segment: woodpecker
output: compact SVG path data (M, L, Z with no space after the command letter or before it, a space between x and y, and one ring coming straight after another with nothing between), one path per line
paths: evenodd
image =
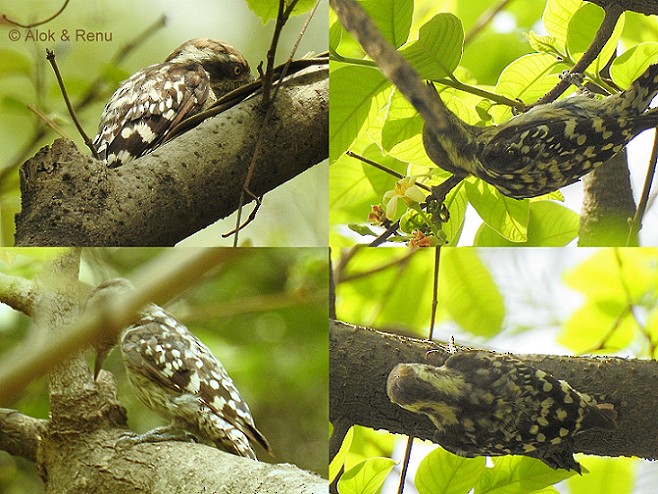
M658 93L658 63L651 66L624 91L599 100L583 95L576 95L551 103L540 105L499 125L482 127L467 124L444 106L436 92L448 124L443 133L435 133L425 124L423 131L423 141L427 154L434 163L458 177L473 175L492 185L503 195L519 199L543 195L575 182L622 150L631 139L641 132L658 125L658 109L647 110L652 100Z
M134 322L120 333L119 344L127 375L139 400L160 415L171 420L171 425L147 433L144 440L166 440L180 432L191 434L198 442L215 447L239 456L257 459L251 445L258 444L269 452L270 448L263 434L256 428L249 409L225 369L209 348L198 339L188 328L155 304L150 304L141 310ZM86 307L103 310L111 299L134 290L126 279L113 279L102 283L93 290ZM112 348L114 342L104 341L98 345L94 376L98 375L105 357Z
M182 120L206 109L219 98L253 79L247 61L234 47L223 42L205 38L198 38L187 41L173 51L163 62L142 69L123 82L110 99L102 112L97 135L93 142L100 158L106 161L108 167L118 167L151 152L167 140L171 132Z
M573 438L585 431L593 429L611 430L616 428L616 412L612 403L599 404L591 397L574 389L571 385L525 363L511 355L490 353L476 350L454 352L440 367L417 363L399 364L390 372L387 382L387 393L392 402L409 411L427 416L436 426L436 441L447 450L464 457L514 455L527 455L541 460L554 469L560 468L581 472L580 466L573 457Z

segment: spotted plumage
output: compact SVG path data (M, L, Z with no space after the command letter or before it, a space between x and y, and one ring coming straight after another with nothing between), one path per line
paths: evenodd
M94 144L100 158L106 161L109 167L117 167L148 153L167 140L173 128L184 119L202 111L223 95L252 80L247 61L236 49L225 43L209 39L200 38L187 41L171 53L163 63L152 65L139 71L122 83L110 99L103 110Z
M532 367L509 355L493 354L481 351L461 351L450 356L441 367L419 364L399 364L390 373L386 390L391 401L410 411L428 416L437 428L436 441L449 451L465 457L481 456L526 455L540 459L553 468L563 468L580 472L580 467L573 457L572 438L583 431L597 428L614 430L616 413L611 405L599 405L590 397L575 390L566 382L554 378L543 371Z
M200 442L240 456L257 459L251 444L258 444L269 451L268 442L255 426L249 409L225 369L209 348L200 341L189 329L158 306L151 303L142 310L137 320L122 332L119 345L128 377L137 396L145 405L173 422L168 430L189 432ZM105 282L97 287L90 300L90 305L96 305L113 296L131 289L127 281L119 279ZM112 345L103 345L99 350L100 362Z
M474 175L491 184L503 194L518 199L546 194L577 181L581 177L604 163L622 149L636 134L658 125L658 110L646 110L658 91L658 64L651 66L623 92L599 100L583 95L579 95L536 107L497 126L478 127L466 124L445 107L445 116L450 121L449 131L434 135L426 125L423 131L423 141L428 155L437 165L458 176Z

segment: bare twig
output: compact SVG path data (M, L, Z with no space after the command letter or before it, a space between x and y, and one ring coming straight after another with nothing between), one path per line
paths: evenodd
M43 126L36 126L31 136L23 147L18 153L12 164L4 168L0 169L0 184L22 164L29 156L33 149L47 133L47 127ZM142 43L150 36L165 25L165 17L163 16L141 33L132 41L125 45L115 54L110 63L116 66L139 45ZM75 110L79 112L89 104L96 99L104 80L103 76L99 75L90 85L79 101L75 106Z
M637 237L642 226L642 220L646 211L651 188L655 174L658 157L658 132L654 129L654 142L652 152L639 203L632 221L630 227L626 243L627 246L635 245L637 242Z
M99 156L91 140L87 135L80 123L68 96L63 79L62 78L55 57L54 50L46 49L47 56L46 57L50 63L54 71L69 113L77 129L87 146L91 151L93 156L99 160Z
M41 110L35 107L34 105L28 104L27 108L32 112L47 126L62 138L70 139L70 137L49 117Z
M610 3L605 11L605 16L592 42L580 59L571 69L569 75L574 74L582 74L596 58L610 38L619 19L624 10L623 6L615 3ZM569 87L571 78L567 76L562 78L554 87L537 101L531 105L529 105L527 109L556 100Z
M49 17L43 20L34 23L26 24L22 24L9 18L4 14L1 16L2 20L9 24L24 28L30 28L45 24L51 21L60 15L66 8L70 0L65 0L65 1L61 8L56 13Z
M262 123L251 160L243 185L236 217L236 225L233 246L238 246L238 234L241 229L242 208L244 204L246 194L254 195L249 189L250 183L256 168L256 164L262 151L262 137L273 113L273 103L278 93L281 84L287 73L288 68L294 57L299 41L293 47L286 63L279 78L280 82L275 88L271 99L262 98L269 105ZM298 36L298 41L303 36L310 21L313 17L321 0L317 0L314 6L309 13L307 19ZM281 0L279 13L282 18L287 20L298 0L293 0L287 9L282 12L283 0ZM274 38L278 39L278 35L275 28L275 33L273 37L273 46L268 53L268 59L272 52L272 61L275 52L276 46ZM264 80L263 92L268 91L268 82ZM285 20L280 24L282 30ZM277 29L279 26L279 19L277 21ZM269 71L269 64L268 62L268 73ZM245 225L251 222L247 221Z

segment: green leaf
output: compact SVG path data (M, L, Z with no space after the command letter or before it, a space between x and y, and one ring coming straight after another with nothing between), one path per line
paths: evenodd
M656 305L656 279L658 279L658 268L655 261L655 251L641 249L607 249L596 253L564 275L565 285L577 290L587 297L583 306L572 314L565 324L559 338L560 343L579 353L600 347L604 340L608 351L626 348L632 343L638 329L638 324L633 313L633 306L638 305L652 310Z
M397 48L406 42L408 38L412 22L414 4L413 0L362 0L360 3L365 10L376 25L380 33L392 44Z
M544 25L547 31L556 41L562 47L566 47L567 41L567 36L569 21L580 7L585 3L581 0L548 0L542 17Z
M395 90L391 97L387 117L382 129L382 146L384 150L389 151L395 146L404 141L412 139L416 142L415 147L420 143L420 148L417 152L425 154L422 144L421 134L424 121L413 107L399 91ZM408 161L414 161L413 157L408 157Z
M545 488L575 475L574 471L568 472L563 469L554 470L539 460L521 456L505 456L493 459L494 467L485 471L480 477L480 481L475 491L476 493L499 494L526 494Z
M587 3L578 9L569 22L567 37L567 48L568 52L574 61L578 61L589 47L596 34L599 29L605 15L604 10L600 7L591 3ZM619 40L621 36L625 18L622 13L611 36L597 57L592 66L596 73L600 72L614 54Z
M419 494L467 494L476 484L479 477L486 468L485 457L466 458L455 455L440 447L431 452L420 462L414 482Z
M400 51L419 73L422 78L436 80L451 74L456 69L462 56L464 37L463 27L460 20L452 14L442 13L435 16L419 29L419 39Z
M627 87L644 72L652 64L658 62L658 43L651 42L641 43L632 47L614 60L610 68L610 74L616 84L623 88Z
M658 276L655 253L652 249L606 249L596 253L564 275L564 281L567 286L579 291L589 298L595 300L611 301L620 300L626 303L629 295L632 301L637 301L641 299L648 293L654 293Z
M343 474L338 482L337 486L339 494L377 494L387 476L396 464L395 461L389 458L370 458L350 469Z
M635 466L639 463L637 459L625 458L620 457L616 458L602 458L591 456L582 456L581 463L586 466L589 473L585 476L574 476L567 480L570 494L589 494L593 492L613 492L616 494L629 494L634 491L636 480Z
M442 229L446 236L450 246L456 246L458 242L465 223L465 216L468 203L465 189L462 182L449 193L444 204L445 204L449 212L449 218L447 222L442 225Z
M527 104L533 103L546 93L559 81L558 74L568 66L556 60L555 56L543 53L522 56L511 63L502 71L496 86L496 93L503 95L513 100L518 99ZM491 109L497 123L507 121L512 115L511 108L500 105Z
M529 201L530 217L527 232L527 241L520 243L513 242L503 237L485 223L479 228L475 238L474 245L479 246L504 246L509 247L522 245L529 247L560 247L565 246L577 238L580 219L577 213L554 201Z
M447 310L455 321L463 329L475 335L490 337L500 332L505 312L504 302L502 296L489 271L474 249L448 248L442 251L439 287L439 301Z
M553 37L549 36L541 36L531 32L524 34L530 44L531 48L540 53L555 54L559 53L559 49L556 45L556 41Z
M330 157L333 162L347 150L354 141L370 113L373 98L384 89L390 86L390 82L384 77L378 69L363 67L351 66L337 69L331 73L330 96L331 105L330 118Z
M262 23L265 24L269 21L277 18L277 16L279 5L279 0L245 0L250 9L260 18ZM291 16L300 15L310 10L315 3L315 0L299 0L293 10Z
M467 196L471 204L486 224L505 238L515 243L526 242L528 238L527 233L529 218L529 201L512 199L502 195L498 191L481 180L473 182L468 178L465 182Z
M621 299L615 302L608 300L604 301L590 301L573 313L565 323L557 341L575 353L592 352L594 348L604 350L601 346L605 340L605 349L615 351L625 348L632 342L637 326L632 314L627 310L627 306Z
M16 74L23 75L29 77L32 72L32 63L29 57L19 52L8 49L0 49L0 75L5 76Z
M373 189L365 174L362 163L356 159L343 154L329 169L330 197L330 214L336 214L341 210L357 204L362 205L364 204L363 198L372 199L376 202L378 201L373 196ZM367 200L365 203L367 208L371 201ZM360 219L365 221L365 215Z
M329 483L333 482L343 467L346 458L351 446L354 435L354 431L353 427L350 427L345 436L341 445L340 449L331 461L329 467Z

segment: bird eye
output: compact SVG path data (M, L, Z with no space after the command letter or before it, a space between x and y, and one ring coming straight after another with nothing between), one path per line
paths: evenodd
M243 70L241 66L239 65L235 65L233 68L233 72L234 76L238 76L242 74Z

